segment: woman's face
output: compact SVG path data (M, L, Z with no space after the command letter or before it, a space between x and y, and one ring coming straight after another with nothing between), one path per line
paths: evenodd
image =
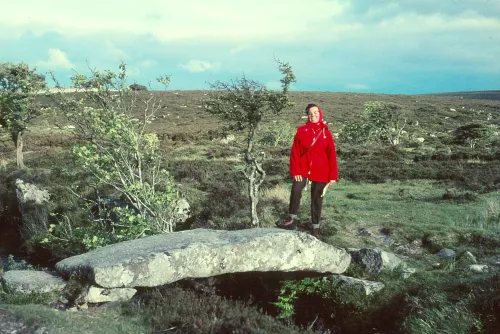
M320 118L320 115L319 108L315 106L313 107L311 107L308 112L308 118L310 122L315 123L319 122Z

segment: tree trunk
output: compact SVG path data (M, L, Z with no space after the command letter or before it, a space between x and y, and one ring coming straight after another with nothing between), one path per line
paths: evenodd
M258 216L257 210L257 206L259 201L259 188L263 181L266 175L265 171L263 170L256 157L251 156L251 152L253 147L253 142L255 131L254 127L250 126L248 134L247 150L245 154L245 158L247 165L247 171L245 174L249 181L249 185L248 190L251 203L251 221L253 227L260 227L260 222Z
M253 227L260 227L260 222L258 216L257 210L257 206L259 198L258 197L258 183L256 183L257 179L257 174L256 167L252 165L249 180L249 195L251 203L251 222Z
M18 167L22 168L26 167L24 166L23 155L23 132L21 131L13 135L13 139L15 144L16 150L16 162Z

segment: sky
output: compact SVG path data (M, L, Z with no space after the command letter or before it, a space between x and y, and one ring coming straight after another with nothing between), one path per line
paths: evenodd
M160 89L155 79L160 75L171 75L169 90L204 90L217 81L227 82L243 77L263 83L269 89L280 89L280 74L275 58L290 64L297 78L291 90L401 94L413 94L500 89L500 0L217 0L143 0L139 1L95 0L76 1L72 0L0 0L0 62L24 62L37 68L39 73L53 72L63 87L71 87L71 76L77 73L89 74L89 69L117 71L121 60L127 65L128 80Z

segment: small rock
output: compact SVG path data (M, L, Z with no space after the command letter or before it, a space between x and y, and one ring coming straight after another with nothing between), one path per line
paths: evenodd
M456 252L455 251L451 249L443 248L437 254L436 252L436 256L440 257L441 258L452 258L456 256Z
M374 234L368 230L364 228L360 228L358 232L359 235L362 236L371 236Z
M87 306L89 305L85 303L85 304L78 305L78 309L81 310L86 310L90 307Z
M383 289L385 286L382 282L369 281L355 278L341 275L334 275L329 278L325 278L325 280L329 280L333 285L340 285L340 288L345 289L356 289L363 292L367 296L379 291Z
M87 299L89 303L97 303L117 301L125 301L131 299L135 294L138 290L131 288L122 288L106 289L93 286L90 287L87 295Z
M74 307L68 308L67 311L70 312L77 312L78 310L78 309L75 305Z
M473 264L475 265L470 265L465 267L464 269L470 271L478 273L483 273L489 270L489 269L488 265Z
M59 302L63 304L68 304L69 302L69 301L66 297L61 295L58 299Z
M407 279L408 278L417 271L416 270L415 268L404 267L401 272L401 276L403 279Z
M377 249L371 249L365 248L357 251L349 251L353 261L362 265L367 271L378 275L383 271L391 271L404 263L395 255L395 254Z

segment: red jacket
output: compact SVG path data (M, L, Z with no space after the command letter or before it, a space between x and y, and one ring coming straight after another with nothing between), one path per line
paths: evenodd
M298 128L293 141L290 157L290 173L292 177L300 175L312 181L323 182L328 182L331 180L338 180L338 169L335 144L327 125L323 122L321 108L320 111L320 120L317 124L309 122L303 125ZM314 145L310 148L312 141L318 137Z

